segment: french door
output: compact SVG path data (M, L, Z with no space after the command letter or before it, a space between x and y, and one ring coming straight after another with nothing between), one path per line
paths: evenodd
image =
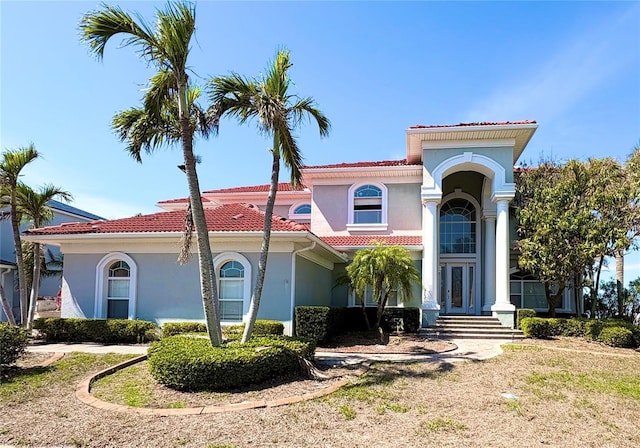
M440 280L441 294L445 313L456 314L475 314L475 308L477 301L475 297L476 267L476 262L461 262L456 261L441 264L441 276Z

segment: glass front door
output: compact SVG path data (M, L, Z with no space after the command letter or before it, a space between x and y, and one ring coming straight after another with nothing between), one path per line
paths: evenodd
M444 298L445 312L455 314L475 314L475 262L452 262L441 265L441 293Z

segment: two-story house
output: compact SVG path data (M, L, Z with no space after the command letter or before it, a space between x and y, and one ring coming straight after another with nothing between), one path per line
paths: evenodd
M280 183L275 208L270 254L259 318L284 321L287 333L292 331L294 307L301 305L358 306L346 288L334 288L336 280L357 249L372 246L375 241L406 246L411 252L423 279L410 303L392 300L390 306L413 306L421 308L423 326L432 325L439 314L495 315L507 326L513 326L515 307L547 309L542 286L517 268L517 253L512 249L516 231L509 205L515 194L514 166L538 126L532 121L408 127L406 131L406 158L401 160L308 166L303 169L304 188L294 189L288 184ZM156 321L203 320L196 260L181 266L176 262L188 199L184 198L158 202L165 212L110 221L54 226L27 232L26 238L60 246L64 256L62 317L138 318ZM240 322L246 318L258 261L268 185L209 190L202 193L218 282L223 323ZM571 311L571 302L567 296L559 306L559 311Z

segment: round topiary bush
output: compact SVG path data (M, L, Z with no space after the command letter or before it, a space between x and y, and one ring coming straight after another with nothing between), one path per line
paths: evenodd
M598 340L610 346L617 347L624 347L629 348L635 346L635 342L632 331L626 328L613 326L614 327L607 327L603 328L599 335Z
M5 323L0 322L0 365L6 365L13 364L25 351L28 341L28 336L26 331L22 328Z
M315 351L315 344L309 340L279 336L253 337L246 345L236 341L227 343L219 347L212 347L207 338L178 335L165 338L152 344L148 351L149 370L153 377L162 384L175 389L191 391L233 389L301 372L299 357L312 359Z

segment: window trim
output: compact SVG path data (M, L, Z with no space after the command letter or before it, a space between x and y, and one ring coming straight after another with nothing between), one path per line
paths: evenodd
M373 181L366 181L351 185L348 191L348 221L346 226L348 231L386 231L388 228L388 190L385 184ZM355 213L354 207L355 205L355 197L354 197L356 190L367 185L371 185L380 189L382 193L381 202L381 223L372 223L358 224L354 223Z
M252 266L248 259L242 254L235 252L225 252L220 254L213 259L213 263L216 275L217 288L219 289L220 285L220 279L219 270L224 264L230 261L235 261L239 263L243 266L244 270L243 299L243 312L241 321L220 320L222 324L236 324L247 321L252 289Z
M127 263L130 270L129 283L129 290L128 319L132 320L136 318L137 295L137 264L130 256L122 252L113 252L104 256L98 263L96 267L96 282L94 312L94 318L101 319L107 319L107 302L108 298L107 289L109 276L108 273L109 268L115 261L123 261Z

